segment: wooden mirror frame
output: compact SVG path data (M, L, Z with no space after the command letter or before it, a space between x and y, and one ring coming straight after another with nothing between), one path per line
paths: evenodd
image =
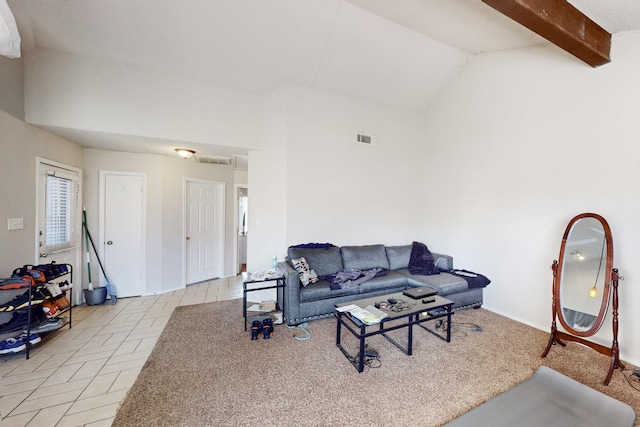
M543 359L548 354L552 345L559 344L563 347L567 345L561 340L574 341L591 348L602 354L609 356L611 360L609 370L603 384L608 385L615 368L625 368L619 359L619 348L617 339L618 331L618 283L619 279L618 270L612 267L613 263L613 242L610 227L602 216L592 213L583 213L573 218L569 223L563 236L560 252L559 262L554 260L552 265L553 275L552 310L552 318L551 335L547 346L542 355ZM577 222L585 218L595 218L602 224L605 235L606 247L606 263L603 294L599 313L593 325L587 331L579 331L570 326L566 322L562 311L561 296L562 270L565 264L566 244L572 229ZM613 342L611 348L584 339L593 335L601 328L606 315L612 293L612 299L613 319L612 323L613 331ZM559 331L557 327L556 318L558 318L562 327L567 332Z
M590 213L583 213L573 218L568 224L563 236L556 273L557 283L553 290L554 294L553 296L557 305L557 315L563 328L572 335L583 337L588 337L596 334L602 325L607 312L610 299L611 283L613 256L613 245L611 231L609 226L605 219L599 215ZM606 247L606 265L604 269L604 280L596 283L597 285L604 284L601 298L601 302L598 314L592 326L587 330L581 331L576 329L567 323L562 309L566 306L562 300L562 294L563 282L563 271L566 266L567 260L567 256L572 256L567 251L567 242L571 240L570 235L580 220L588 219L586 218L592 218L596 220L601 224L604 235Z

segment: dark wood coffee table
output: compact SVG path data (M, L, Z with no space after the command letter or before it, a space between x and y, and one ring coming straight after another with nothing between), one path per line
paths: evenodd
M433 302L423 303L421 299L415 300L400 293L394 293L336 304L336 308L353 305L363 308L393 299L404 302L405 309L397 311L392 311L392 307L380 308L388 315L380 323L368 326L346 312L336 311L335 315L337 319L336 338L336 345L357 370L360 374L364 368L366 338L377 335L382 335L398 348L408 355L412 355L413 335L413 326L416 325L447 342L451 341L451 320L453 301L444 298L436 295ZM341 331L343 326L353 334L359 341L359 353L357 357L352 356L341 344ZM433 330L428 328L422 324L435 319L447 317L446 337ZM387 332L407 327L407 347L403 346L388 336ZM401 323L389 324L396 320L401 320Z

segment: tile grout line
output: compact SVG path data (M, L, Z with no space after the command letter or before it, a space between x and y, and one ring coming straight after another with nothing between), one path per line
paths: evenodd
M242 290L240 275L233 278L223 278L208 282L202 286L174 291L170 294L165 294L120 300L128 303L123 306L119 305L115 310L104 310L98 306L82 306L74 307L74 314L77 309L80 316L75 318L71 329L64 330L60 337L67 335L68 340L79 347L72 351L65 351L64 345L52 351L45 346L35 354L33 358L42 357L28 372L19 372L29 362L25 360L13 359L6 361L17 365L0 374L0 379L36 372L53 358L63 356L64 360L46 376L39 379L39 385L29 391L4 417L0 413L0 420L4 420L18 407L29 400L37 391L40 386L54 376L59 369L75 365L76 363L66 364L75 357L88 359L77 363L80 367L61 384L62 389L87 364L98 359L91 359L92 354L101 354L100 347L114 345L108 342L119 334L127 333L123 336L117 337L119 341L115 349L106 350L110 354L101 368L96 371L74 400L33 411L32 415L22 420L22 426L30 426L35 422L40 423L43 411L57 408L62 414L56 414L57 421L49 419L54 425L68 425L66 423L79 421L83 424L98 423L104 424L109 419L113 420L124 397L115 402L108 400L102 405L70 413L79 403L91 399L100 403L106 395L124 394L128 393L149 356L175 308L179 306L239 298ZM145 352L143 365L100 374L110 361L122 356L134 355ZM105 388L106 392L80 398L99 377L117 373ZM86 413L94 413L96 408L104 408L116 405L114 414L98 419L87 416L85 422L81 414ZM119 323L124 315L135 318L135 325L126 331L122 330L123 324ZM96 336L109 335L100 341L95 352L86 353L87 346L96 345ZM128 341L142 322L147 322L148 326L139 328L140 338ZM125 353L118 354L118 350L132 341L138 341L132 349L127 348ZM123 377L120 389L114 390L124 372L136 376L130 379ZM16 419L32 412L26 412L12 417ZM78 332L72 329L83 325L87 325ZM153 329L149 335L145 333L144 329ZM126 360L112 364L126 364ZM154 339L153 345L149 345L149 339ZM100 329L92 333L100 325Z
M92 381L98 376L100 375L100 371L106 366L113 355L126 341L126 340L140 323L140 322L144 320L144 315L138 319L136 323L127 333L123 340L119 343L117 347L112 354L107 360L100 370L93 377ZM86 399L81 399L82 393L81 393L78 398L73 401L68 409L64 413L61 417L60 420L64 419L65 416L73 416L83 412L90 411L94 410L96 407L91 408L84 411L69 413L69 411L73 408L75 404ZM109 323L114 320L126 310L129 306L129 304L118 311L109 321ZM149 307L147 307L144 313L145 315L149 312L149 308L154 306L152 305ZM81 391L84 393L91 383L91 382ZM117 375L116 377L110 386L109 389L113 386L113 382L117 381ZM114 403L112 402L100 406L106 406L111 405ZM110 392L108 390L107 393L104 393L100 396L104 396ZM125 392L125 396L128 391L128 388ZM119 408L120 402L119 400L118 405ZM105 342L109 340L107 339Z

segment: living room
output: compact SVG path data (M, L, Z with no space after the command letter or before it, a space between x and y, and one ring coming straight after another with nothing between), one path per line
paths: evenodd
M636 189L639 126L636 116L640 91L638 83L640 32L632 31L613 35L611 63L593 69L550 43L472 56L424 112L389 105L292 83L260 95L214 86L191 88L197 107L207 106L202 133L214 128L222 135L215 141L238 141L249 153L248 185L251 191L251 238L247 267L256 270L269 266L274 253L282 260L288 245L325 240L337 245L426 243L432 250L454 256L455 266L483 273L493 280L485 293L484 308L546 331L551 323L551 261L557 259L561 237L568 220L581 212L594 212L604 216L612 227L616 266L625 278L620 285L620 344L622 360L640 366L640 344L633 326L640 323L640 314L632 307L640 292L634 284L637 270L633 261L639 256L637 219L640 206ZM2 176L17 183L17 188L3 187L3 217L33 217L35 155L81 167L86 179L127 159L152 180L169 172L180 178L195 173L210 177L212 166L204 173L197 164L145 153L129 154L83 147L24 122L55 128L71 122L73 128L119 133L112 124L126 123L147 130L140 135L164 137L156 128L169 127L166 133L184 135L196 114L188 99L175 105L176 123L166 123L166 109L150 98L130 96L132 88L158 96L184 80L155 71L145 82L145 69L38 48L22 60L0 59L1 88ZM150 293L174 290L182 267L178 247L181 237L174 222L157 220L147 225L148 236L156 242L146 264L160 267L149 273ZM0 272L5 275L34 256L34 222L22 232L1 231L2 242ZM159 186L151 211L176 216ZM84 184L86 208L96 212L95 187ZM84 84L72 99L60 75ZM376 145L366 146L354 142L357 131L375 136ZM595 339L604 344L611 343L611 329L603 328ZM107 104L105 98L128 101ZM174 103L181 98L174 94L167 97ZM396 23L384 23L396 32Z

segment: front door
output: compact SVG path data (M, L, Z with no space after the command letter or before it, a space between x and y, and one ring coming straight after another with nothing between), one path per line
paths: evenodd
M77 285L82 284L83 266L81 252L82 241L81 208L81 196L82 170L42 158L38 158L36 175L37 189L37 204L36 233L37 245L35 258L37 264L46 264L54 262L60 264L71 264L73 269L73 281ZM74 304L81 304L82 293L79 286L73 290ZM24 264L30 264L29 260L25 260Z
M186 183L186 222L185 226L186 254L186 284L192 284L223 276L224 251L224 183L211 181L195 180L188 179Z
M146 174L123 172L100 171L101 202L100 239L94 241L99 249L105 271L109 278L111 284L115 287L118 298L142 295L144 291L145 269L145 248ZM100 271L100 283L104 285L104 279Z

